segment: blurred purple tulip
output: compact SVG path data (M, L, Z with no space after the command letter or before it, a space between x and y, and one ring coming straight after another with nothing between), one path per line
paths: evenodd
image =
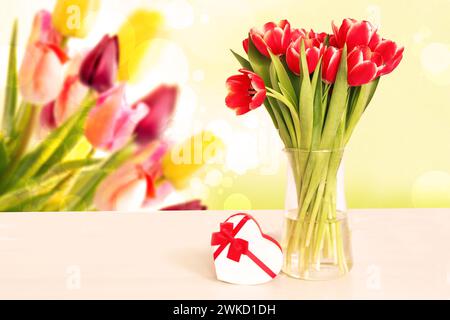
M156 89L135 104L142 104L146 105L149 111L148 115L140 122L135 131L137 142L141 144L147 144L159 139L169 124L174 114L179 93L179 89L177 86L161 85Z
M201 201L202 200L194 200L189 202L172 206L159 210L162 211L204 211L208 209L207 206L203 205Z
M112 37L105 35L98 45L86 56L81 65L80 72L80 78L82 83L100 93L102 93L112 88L116 82L118 70L119 58L119 44L117 35Z

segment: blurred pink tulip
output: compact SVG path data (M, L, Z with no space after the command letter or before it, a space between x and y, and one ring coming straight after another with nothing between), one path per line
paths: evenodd
M140 100L137 104L142 104L146 106L149 111L147 116L140 122L135 131L138 143L147 144L159 139L168 126L174 114L179 93L179 88L176 86L162 85Z
M52 14L45 10L41 10L35 15L34 19L31 33L29 39L28 45L34 44L38 42L46 44L51 44L59 46L62 41L62 36L59 32L55 30L52 21Z
M88 94L90 90L80 82L78 75L71 75L73 76L68 76L64 82L62 90L56 100L54 106L54 115L55 123L58 127L65 122L69 118L79 109L83 101Z
M58 95L62 87L63 81L63 64L67 61L67 57L63 51L56 46L40 43L29 45L21 66L18 77L20 90L23 98L26 102L38 105L45 105L53 101Z
M126 104L124 92L125 88L122 84L103 94L98 100L97 104L90 113L86 122L85 133L86 137L94 147L107 151L114 152L125 146L132 136L137 125L148 113L146 106L142 104L131 107Z
M102 93L112 88L116 82L117 78L119 59L119 45L117 36L110 37L107 34L92 51L88 53L81 65L80 70L80 78L82 83L100 93Z
M142 209L147 198L154 197L154 183L152 177L139 165L128 163L115 172L104 180L97 189L94 201L96 208L101 211L130 211Z

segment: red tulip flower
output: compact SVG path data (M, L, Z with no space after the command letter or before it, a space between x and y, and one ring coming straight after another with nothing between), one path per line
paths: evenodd
M348 69L348 84L351 86L360 86L369 83L379 77L387 74L391 72L398 66L402 59L404 48L398 48L395 43L389 40L382 40L375 50L371 50L369 46L356 46L348 55L347 61ZM323 61L323 72L322 76L324 81L331 84L335 82L341 58L342 50L334 47L328 47L324 54Z
M310 32L299 37L296 41L292 42L287 50L286 55L286 61L290 70L296 74L300 76L300 55L301 41L304 41L305 45L305 50L308 66L309 72L310 74L314 72L320 59L323 54L325 49L324 42L327 35L324 33L318 34L311 30Z
M392 72L399 64L403 58L404 47L398 47L394 41L382 39L377 46L373 48L374 54L379 57L377 67L377 76L381 76L386 75Z
M235 110L237 115L242 115L261 106L264 102L266 97L266 91L264 82L261 77L254 73L245 69L240 69L241 74L232 76L226 82L229 93L226 99L226 105L231 109Z
M116 82L118 70L119 58L119 44L117 36L110 37L107 34L100 42L85 58L81 65L80 72L80 79L82 83L100 93L102 93L112 88Z
M381 55L374 53L372 53L369 47L365 46L355 47L352 52L348 55L348 84L351 86L360 86L369 83L377 77L377 70L378 66L381 62Z
M339 29L334 23L332 24L334 36L330 40L330 44L339 48L343 48L346 43L348 51L349 52L357 46L370 46L372 48L376 46L380 40L380 38L376 30L370 22L366 21L359 21L352 19L344 19Z
M253 27L250 32L250 37L253 43L260 53L269 58L269 49L273 54L278 55L284 55L291 42L297 39L300 35L301 31L291 29L290 23L286 20L282 20L277 24L273 22L266 23L263 28L263 32ZM243 43L244 49L248 54L248 38Z
M174 114L179 93L179 88L176 86L162 85L135 104L141 104L146 106L148 110L148 114L138 125L135 131L137 142L144 144L151 143L159 138L168 126Z

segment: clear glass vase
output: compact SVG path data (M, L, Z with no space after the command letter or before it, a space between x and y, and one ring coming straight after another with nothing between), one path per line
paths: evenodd
M351 236L342 192L338 194L338 174L344 151L340 150L328 150L308 151L297 149L286 149L289 164L288 185L286 199L286 210L285 225L282 244L285 257L283 272L292 277L307 280L329 280L338 278L348 273L352 267L351 242Z

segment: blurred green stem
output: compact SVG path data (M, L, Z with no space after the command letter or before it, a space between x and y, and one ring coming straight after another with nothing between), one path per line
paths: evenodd
M21 158L27 150L32 139L38 122L41 108L37 106L27 103L23 103L20 109L20 113L17 122L16 132L18 136L17 144L13 153L12 161L12 165L16 164Z

